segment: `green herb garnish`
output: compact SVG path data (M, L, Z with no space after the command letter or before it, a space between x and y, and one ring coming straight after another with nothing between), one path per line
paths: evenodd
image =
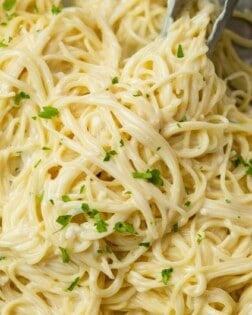
M63 216L59 216L56 220L56 222L60 224L62 227L61 229L65 228L70 222L72 218L72 215L61 215Z
M14 103L17 105L19 105L22 99L30 99L30 96L24 92L22 91L20 92L19 93L15 95L14 99Z
M3 40L1 41L0 42L0 48L7 48L8 46L8 44Z
M150 242L142 242L138 244L140 245L138 246L142 246L148 248L150 247Z
M198 244L200 244L204 237L200 234L198 233L196 237L196 240Z
M177 57L179 58L183 58L184 56L184 54L183 49L181 44L178 45L177 53Z
M70 285L67 289L69 291L73 291L73 290L77 285L79 281L80 277L79 277L75 278L75 279Z
M104 161L109 161L113 155L114 156L118 154L117 153L115 150L110 150L112 151L107 151L104 158Z
M3 6L4 10L9 11L15 6L16 2L16 0L6 0L3 2Z
M3 260L7 259L6 258L6 256L0 256L0 261Z
M43 145L42 150L46 151L51 150L49 147L44 146Z
M85 189L85 185L82 185L80 188L80 189L79 193L82 194L83 193Z
M53 117L58 115L59 113L58 109L51 106L47 106L43 107L43 110L38 113L38 115L40 118L47 119L51 119Z
M187 200L189 201L187 201L183 204L187 207L189 207L191 205L191 201Z
M146 179L147 181L152 183L156 185L163 186L164 183L162 178L160 176L160 171L157 169L150 170L148 169L145 173L139 172L133 172L132 174L134 178L141 179Z
M171 277L173 270L173 268L169 268L167 269L163 269L161 272L162 282L166 285L167 285L169 280Z
M111 84L115 84L119 83L119 80L117 76L115 77L113 77L111 81L113 83Z
M137 234L137 233L133 225L133 224L125 222L117 222L114 227L114 230L117 232L122 233Z
M172 231L174 232L178 232L178 227L179 229L178 224L177 222L173 224L172 227Z
M61 11L61 9L53 4L51 8L51 11L53 15L56 15L60 13Z
M64 263L68 263L70 261L70 257L67 249L62 247L59 247L60 251L61 251L62 261Z
M41 163L41 159L39 159L34 166L34 168L38 168L36 167Z
M67 195L62 195L61 198L63 202L67 202L71 201L71 198Z
M123 147L124 146L124 142L122 138L119 143L120 143L120 147Z
M95 223L94 224L96 228L96 230L100 233L105 232L107 231L107 227L108 225L102 218L100 213L96 213L94 216Z
M238 157L231 161L235 167L239 167L237 166L242 165L246 167L247 165L247 164L242 156L238 156Z

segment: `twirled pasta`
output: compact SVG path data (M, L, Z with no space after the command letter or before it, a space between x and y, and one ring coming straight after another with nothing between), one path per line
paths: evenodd
M98 0L77 1L76 7L60 8L60 1L40 0L23 0L6 9L6 1L1 5L0 98L0 206L1 215L0 252L0 309L2 315L47 314L83 315L138 314L249 314L252 308L251 291L252 262L251 257L252 123L248 107L251 100L251 67L242 63L230 44L234 40L245 42L227 30L220 42L212 61L207 57L207 47L205 43L210 21L214 17L215 7L208 1L199 1L189 5L169 28L167 38L159 37L165 12L165 1L139 0L124 1ZM246 45L251 47L251 41L247 40Z

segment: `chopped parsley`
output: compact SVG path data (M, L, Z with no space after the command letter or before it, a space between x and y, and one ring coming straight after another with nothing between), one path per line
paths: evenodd
M61 198L63 202L67 202L71 201L71 198L67 195L62 195Z
M117 232L122 233L137 234L137 232L134 227L133 224L125 222L117 222L114 227L114 230Z
M178 45L177 53L177 57L179 58L183 58L184 56L183 48L181 44Z
M82 185L80 188L80 189L79 193L82 194L83 193L85 189L85 185Z
M188 200L188 202L187 200L184 204L186 207L190 207L191 203L192 202Z
M119 80L117 76L116 76L114 77L113 77L111 81L113 83L111 84L115 84L119 83Z
M107 151L104 158L104 161L109 161L113 155L114 156L118 154L117 153L115 150L110 150L112 151Z
M160 171L157 169L150 170L148 169L145 173L139 172L133 172L132 174L134 178L141 179L146 179L147 181L159 186L163 186L164 183L162 178L160 176Z
M3 260L7 259L6 258L6 256L0 256L0 261Z
M119 143L120 143L120 147L123 147L124 146L124 142L122 138Z
M0 48L7 48L8 46L8 44L3 40L1 41L0 42Z
M30 99L30 96L24 92L22 91L20 92L19 93L15 95L14 99L14 103L17 105L19 105L22 99Z
M60 13L61 11L61 9L53 4L51 8L51 11L53 15L56 15Z
M162 282L166 285L167 285L169 280L171 277L173 270L172 266L171 268L165 269L164 268L161 272Z
M136 92L138 93L133 94L134 97L138 97L143 95L141 91Z
M89 205L86 203L82 203L81 207L82 211L86 213L89 217L94 219L95 221L94 225L99 233L106 232L108 224L103 220L101 215L98 210L94 209L90 209Z
M89 205L85 203L82 203L81 207L82 211L86 213L89 217L94 218L97 213L98 215L98 210L94 209L90 209Z
M51 119L53 117L58 115L59 113L58 109L51 106L47 106L43 107L43 110L38 113L38 115L40 118L47 119Z
M78 278L74 278L76 279L71 283L67 289L69 291L73 291L73 290L77 285L79 281L80 277L76 277Z
M15 6L16 2L16 0L5 0L3 3L3 9L7 11L9 11Z
M172 231L174 232L178 232L179 227L178 226L178 222L177 222L173 224L172 227Z
M49 147L44 146L43 145L42 150L46 151L51 150Z
M138 246L142 246L148 248L150 247L150 242L142 242L138 244L140 245Z
M162 146L157 147L156 151L158 151L162 148L161 147Z
M236 159L232 160L231 161L235 167L237 167L241 165L245 167L246 167L246 174L248 175L252 175L252 159L250 159L247 163L242 156L238 156Z
M64 263L68 263L70 261L70 257L67 249L62 247L59 247L60 251L61 251L62 261Z
M72 218L72 215L61 215L63 216L59 216L56 220L56 222L60 224L62 227L61 229L65 228L70 222Z
M196 237L196 240L198 244L200 244L204 237L200 234L198 233Z
M225 199L225 202L229 204L231 203L231 200L229 199Z
M54 204L54 200L53 199L49 199L49 201L53 206Z
M40 163L41 163L41 159L39 159L34 166L34 168L37 168Z
M247 165L247 164L242 156L238 156L238 157L231 161L235 167L239 167L237 166L242 165L246 167Z
M95 221L94 226L95 224L96 230L100 233L105 232L107 231L107 227L108 225L102 218L100 213L96 213L94 216Z

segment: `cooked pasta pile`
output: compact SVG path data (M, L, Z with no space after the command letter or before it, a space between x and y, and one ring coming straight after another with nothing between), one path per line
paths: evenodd
M252 313L252 119L249 109L251 98L252 68L241 61L232 46L234 40L252 48L252 40L244 40L227 30L220 42L211 61L207 55L206 37L216 14L216 4L203 0L189 2L179 18L169 27L167 38L160 38L160 32L166 9L165 1L143 0L95 0L77 1L76 7L63 8L59 1L41 0L1 1L0 16L0 200L1 229L0 236L0 314L5 315L70 315L101 315L124 314L130 315L237 314L246 315Z

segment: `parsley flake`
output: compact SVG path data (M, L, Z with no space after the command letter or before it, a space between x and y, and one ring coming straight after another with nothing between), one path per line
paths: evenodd
M16 2L16 0L6 0L3 2L3 6L4 10L9 11L15 6Z
M59 248L61 252L62 260L63 263L69 263L70 259L70 257L68 253L68 250L66 248L60 247Z
M187 200L189 201L187 201L183 204L187 207L189 207L191 205L191 201Z
M72 216L70 215L61 215L63 216L59 216L56 220L56 222L60 224L62 227L61 229L65 228L70 222L72 218Z
M0 261L3 260L7 259L6 258L6 256L0 256Z
M34 168L37 168L40 163L41 163L41 159L39 159L34 166Z
M111 81L113 83L111 84L115 84L119 83L119 80L117 76L116 76L114 77L113 77Z
M63 202L67 202L71 201L71 198L67 195L62 195L61 198Z
M174 232L178 232L179 227L178 226L178 222L177 222L173 224L172 227L172 231Z
M117 222L114 227L114 230L117 232L122 233L137 234L137 233L133 225L133 224L125 222Z
M237 167L240 165L242 165L246 167L247 165L247 164L242 156L238 156L238 157L232 160L231 161L234 166Z
M104 161L109 161L113 155L114 156L118 154L117 153L115 150L110 150L112 151L107 151L103 160Z
M183 58L184 56L184 54L183 49L181 44L178 45L177 53L177 57L179 58Z
M148 169L145 173L139 172L133 172L132 174L134 178L139 179L146 179L147 181L159 186L163 186L164 183L162 178L160 176L160 171L157 169L150 170Z
M164 268L161 272L162 282L166 285L167 285L169 280L171 277L173 270L172 266L171 268L165 269Z
M80 189L79 193L82 194L83 193L85 189L85 185L82 185L80 188Z
M43 145L42 150L46 151L51 150L49 147L44 146Z
M138 244L140 245L138 246L142 246L148 248L150 247L150 242L142 242Z
M200 234L198 233L196 237L196 240L198 244L200 244L204 237Z
M79 281L80 277L76 277L78 278L74 278L76 279L71 283L67 289L69 291L73 291L73 290L77 285Z
M51 11L53 15L56 15L60 13L61 11L61 9L53 4L51 8Z
M94 209L90 209L89 205L87 203L83 203L81 206L82 211L86 213L89 217L94 218L97 213L98 215L98 210Z
M100 233L105 232L107 231L107 227L108 225L102 218L100 213L96 213L94 216L95 221L94 226L95 224L96 230Z
M58 109L51 106L47 106L43 107L43 110L38 113L38 115L40 118L47 119L51 119L53 117L58 115L59 113Z
M19 105L22 99L30 99L30 96L24 92L22 91L20 92L19 93L15 95L14 99L14 103L17 105Z
M3 40L1 41L0 42L0 48L7 48L8 46L8 44Z
M120 143L120 147L123 147L124 146L124 142L122 138L119 143Z

